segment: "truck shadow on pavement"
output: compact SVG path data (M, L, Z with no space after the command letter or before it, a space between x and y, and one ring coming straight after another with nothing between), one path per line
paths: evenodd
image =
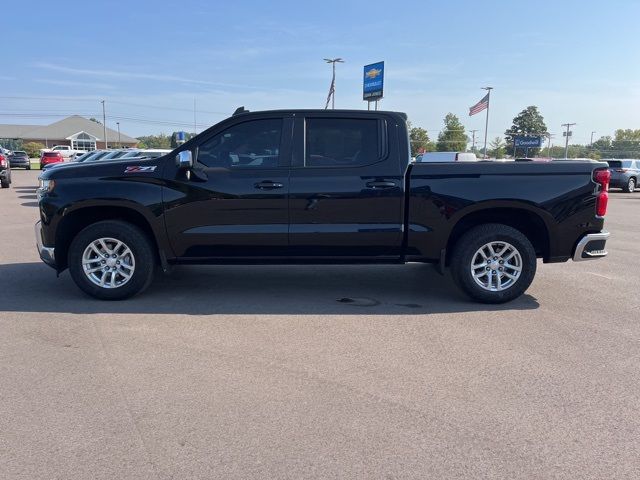
M4 279L5 287L0 290L0 311L31 312L51 312L81 314L105 313L214 315L218 314L379 315L413 315L481 311L512 311L536 309L540 306L534 297L527 295L505 305L485 305L473 302L457 290L449 277L439 275L432 266L422 264L362 266L343 265L337 266L178 266L168 275L158 274L150 287L142 294L129 300L112 302L95 300L83 294L75 285L66 271L57 279L54 271L41 263L0 264L0 278Z

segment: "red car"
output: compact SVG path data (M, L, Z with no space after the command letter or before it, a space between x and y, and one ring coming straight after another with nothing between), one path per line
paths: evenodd
M58 151L49 151L47 152L43 152L40 159L40 168L43 169L48 165L63 162L63 155Z

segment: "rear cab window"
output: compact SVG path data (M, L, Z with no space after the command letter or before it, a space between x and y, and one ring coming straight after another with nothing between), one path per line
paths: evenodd
M309 168L320 167L358 167L372 164L384 159L384 146L382 142L384 122L377 118L320 118L306 117L305 122L303 165L297 165Z

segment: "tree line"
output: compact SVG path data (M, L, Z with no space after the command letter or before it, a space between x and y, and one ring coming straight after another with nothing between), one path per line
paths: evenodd
M543 156L553 158L565 158L565 146L550 146L548 129L541 114L536 106L528 106L515 116L511 127L506 130L503 137L496 137L488 144L487 155L491 157L500 159L509 156L523 157L527 155L531 157ZM472 147L468 150L468 145L471 141L458 117L449 112L444 119L444 126L435 141L431 140L426 129L410 125L411 153L414 157L421 153L436 151L470 151L480 155L484 154L483 148ZM617 129L613 136L602 136L590 145L569 144L567 158L640 158L640 129ZM533 136L543 136L543 146L539 148L514 148L514 139L516 135Z

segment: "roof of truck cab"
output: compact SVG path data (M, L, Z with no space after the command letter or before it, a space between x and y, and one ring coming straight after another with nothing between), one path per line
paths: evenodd
M311 113L316 114L329 114L352 115L356 114L359 115L365 114L376 115L388 115L399 116L406 119L408 114L402 112L379 110L342 109L341 109L277 109L273 110L244 111L231 116L236 117L247 115L266 114L307 114Z

